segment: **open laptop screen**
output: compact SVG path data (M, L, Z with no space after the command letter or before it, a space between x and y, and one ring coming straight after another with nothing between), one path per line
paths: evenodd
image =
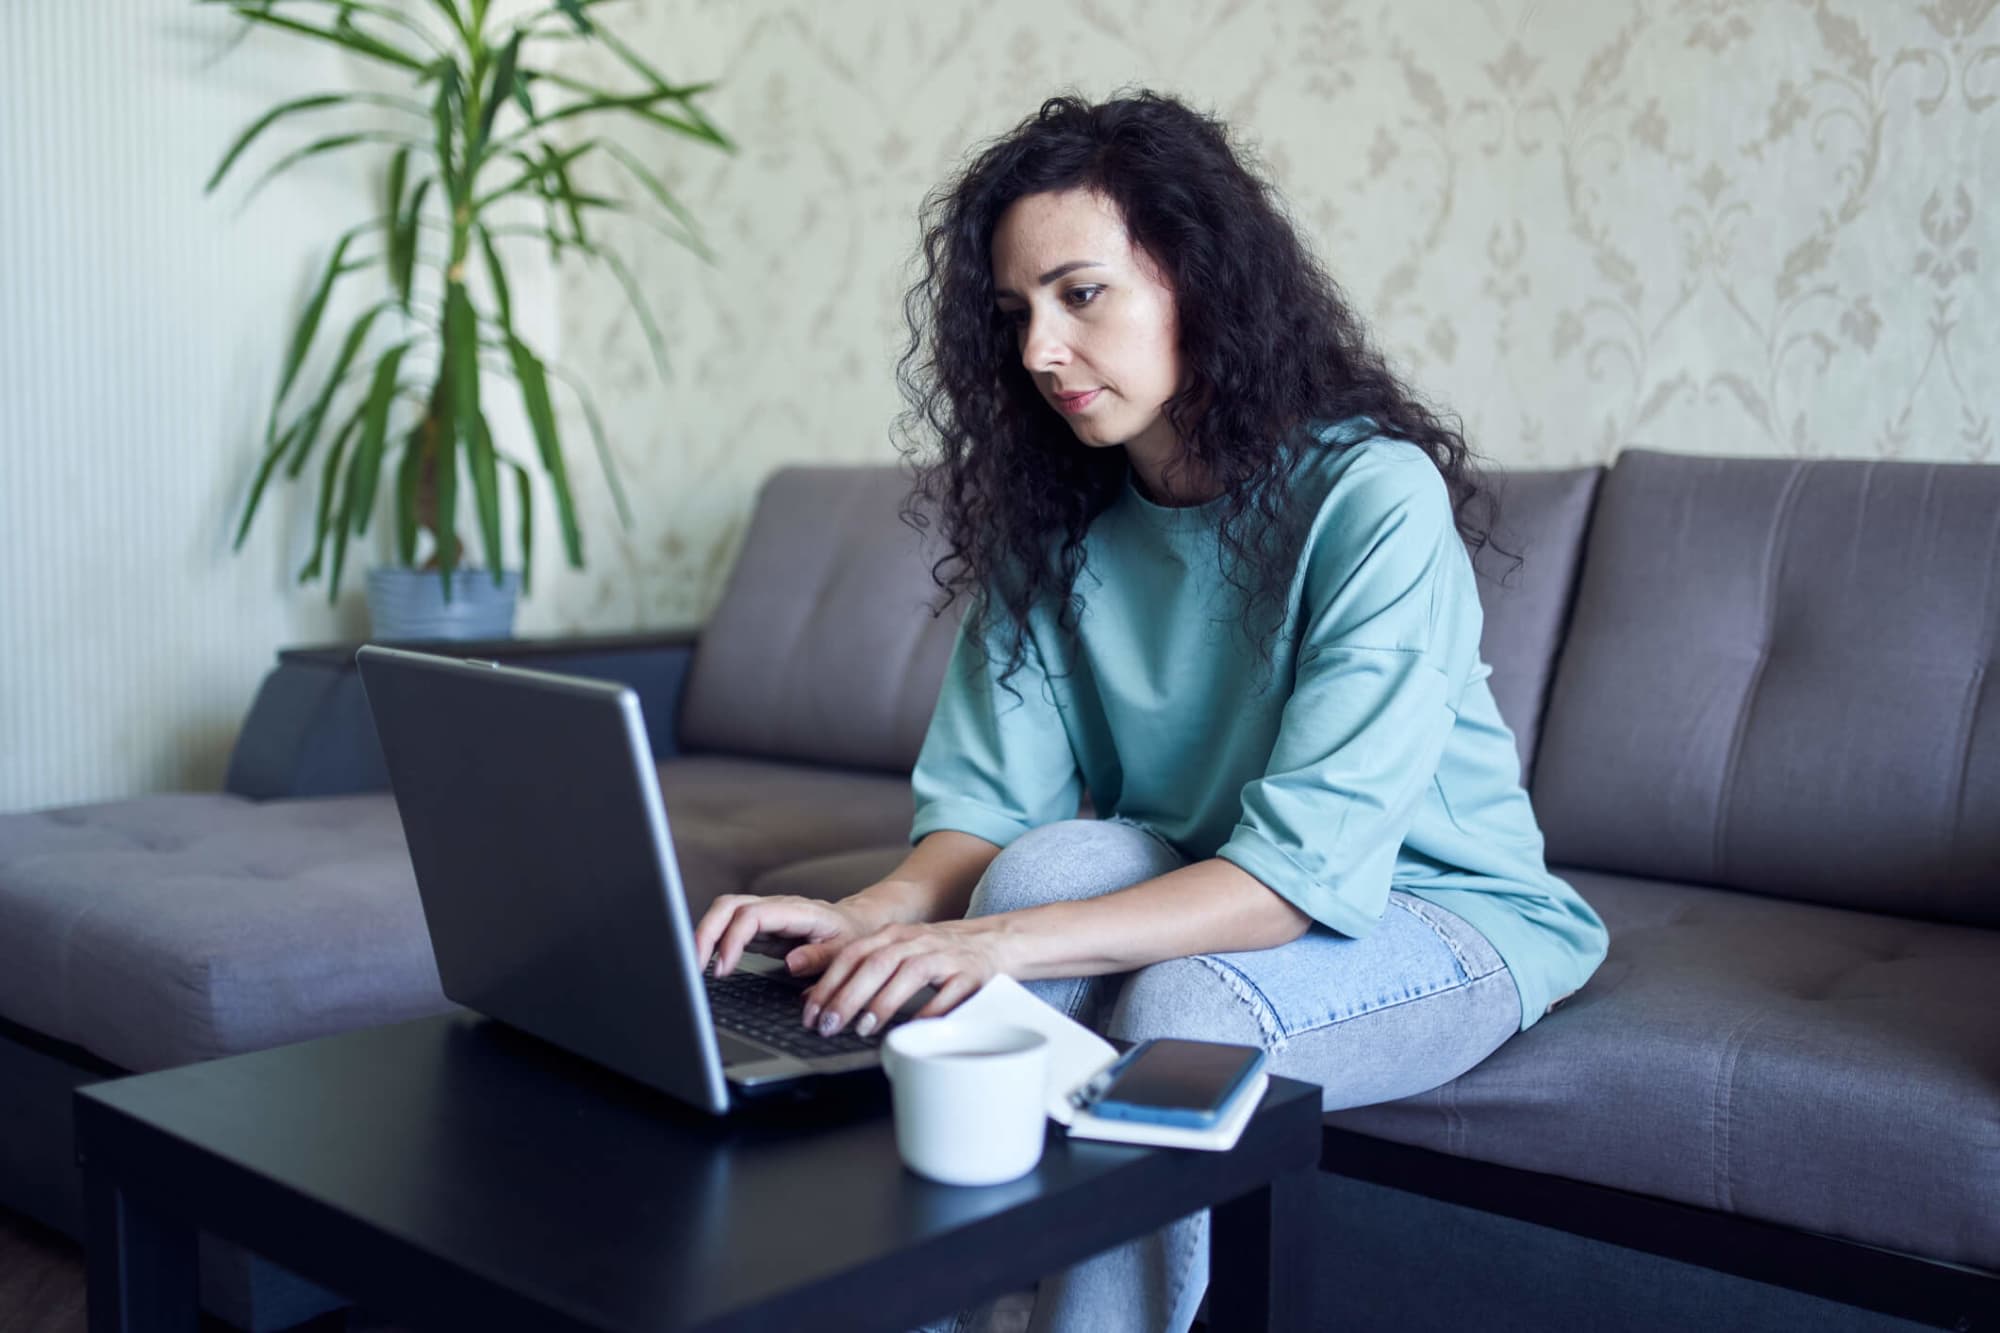
M359 650L357 660L395 794L446 996L717 1113L727 1110L728 1096L701 980L694 965L690 922L636 694L622 685L372 646Z

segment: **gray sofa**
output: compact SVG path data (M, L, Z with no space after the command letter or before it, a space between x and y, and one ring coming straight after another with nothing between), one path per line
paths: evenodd
M1515 734L1552 863L1601 912L1612 932L1609 960L1586 988L1466 1076L1421 1097L1328 1115L1311 1216L1323 1257L1307 1274L1330 1326L1407 1329L2000 1327L2000 467L1712 458L1629 449L1611 466L1505 475L1501 539L1525 564L1479 554L1492 689ZM443 1008L397 820L346 652L288 654L250 711L225 790L0 816L0 1203L74 1232L80 1219L68 1137L69 1089L102 1075L172 1066ZM904 482L892 468L789 468L765 486L721 605L699 638L509 645L511 656L639 685L694 909L729 890L843 895L898 859L912 814L907 779L944 665L953 622L931 617L927 556L895 516ZM273 1328L331 1305L331 1298L217 1243L203 1250L208 1305L242 1327Z

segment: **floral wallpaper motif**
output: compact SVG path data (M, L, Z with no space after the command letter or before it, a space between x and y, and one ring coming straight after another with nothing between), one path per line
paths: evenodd
M653 140L644 151L702 219L719 257L711 267L641 231L623 241L665 328L670 374L654 375L643 334L615 285L586 270L560 274L562 353L594 385L640 517L621 535L605 495L588 494L594 543L589 571L550 579L523 617L528 629L618 629L699 621L717 599L758 482L788 461L891 460L892 372L919 201L965 153L1065 87L1095 96L1142 84L1176 92L1226 118L1270 174L1344 290L1418 389L1461 416L1474 446L1501 465L1533 467L1609 459L1628 446L1730 454L2000 460L2000 0L1281 0L1020 0L1004 5L961 0L651 0L620 23L673 77L721 80L707 105L743 146L731 159Z

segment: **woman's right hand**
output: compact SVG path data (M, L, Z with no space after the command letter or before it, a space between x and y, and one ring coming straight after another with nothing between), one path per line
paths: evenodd
M728 976L753 938L760 935L795 938L802 944L834 943L835 949L814 952L807 957L828 956L849 941L869 934L886 923L876 912L849 899L838 903L793 895L731 895L718 897L707 910L695 931L695 951L699 967L706 968L713 954L716 977Z

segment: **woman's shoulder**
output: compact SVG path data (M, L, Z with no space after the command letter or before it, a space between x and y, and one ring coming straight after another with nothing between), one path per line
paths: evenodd
M1311 429L1312 444L1305 451L1294 474L1294 502L1313 515L1313 528L1359 535L1392 518L1450 524L1452 511L1449 489L1431 456L1415 443L1379 432L1368 418L1360 417L1337 423L1315 423Z
M1380 646L1407 646L1420 642L1477 643L1478 601L1457 527L1450 489L1429 452L1411 441L1373 433L1327 449L1311 470L1321 489L1299 564L1299 595L1305 607L1326 608L1340 601L1354 615L1363 607L1374 624L1366 633L1390 636ZM1446 639L1436 638L1446 620L1456 627Z

